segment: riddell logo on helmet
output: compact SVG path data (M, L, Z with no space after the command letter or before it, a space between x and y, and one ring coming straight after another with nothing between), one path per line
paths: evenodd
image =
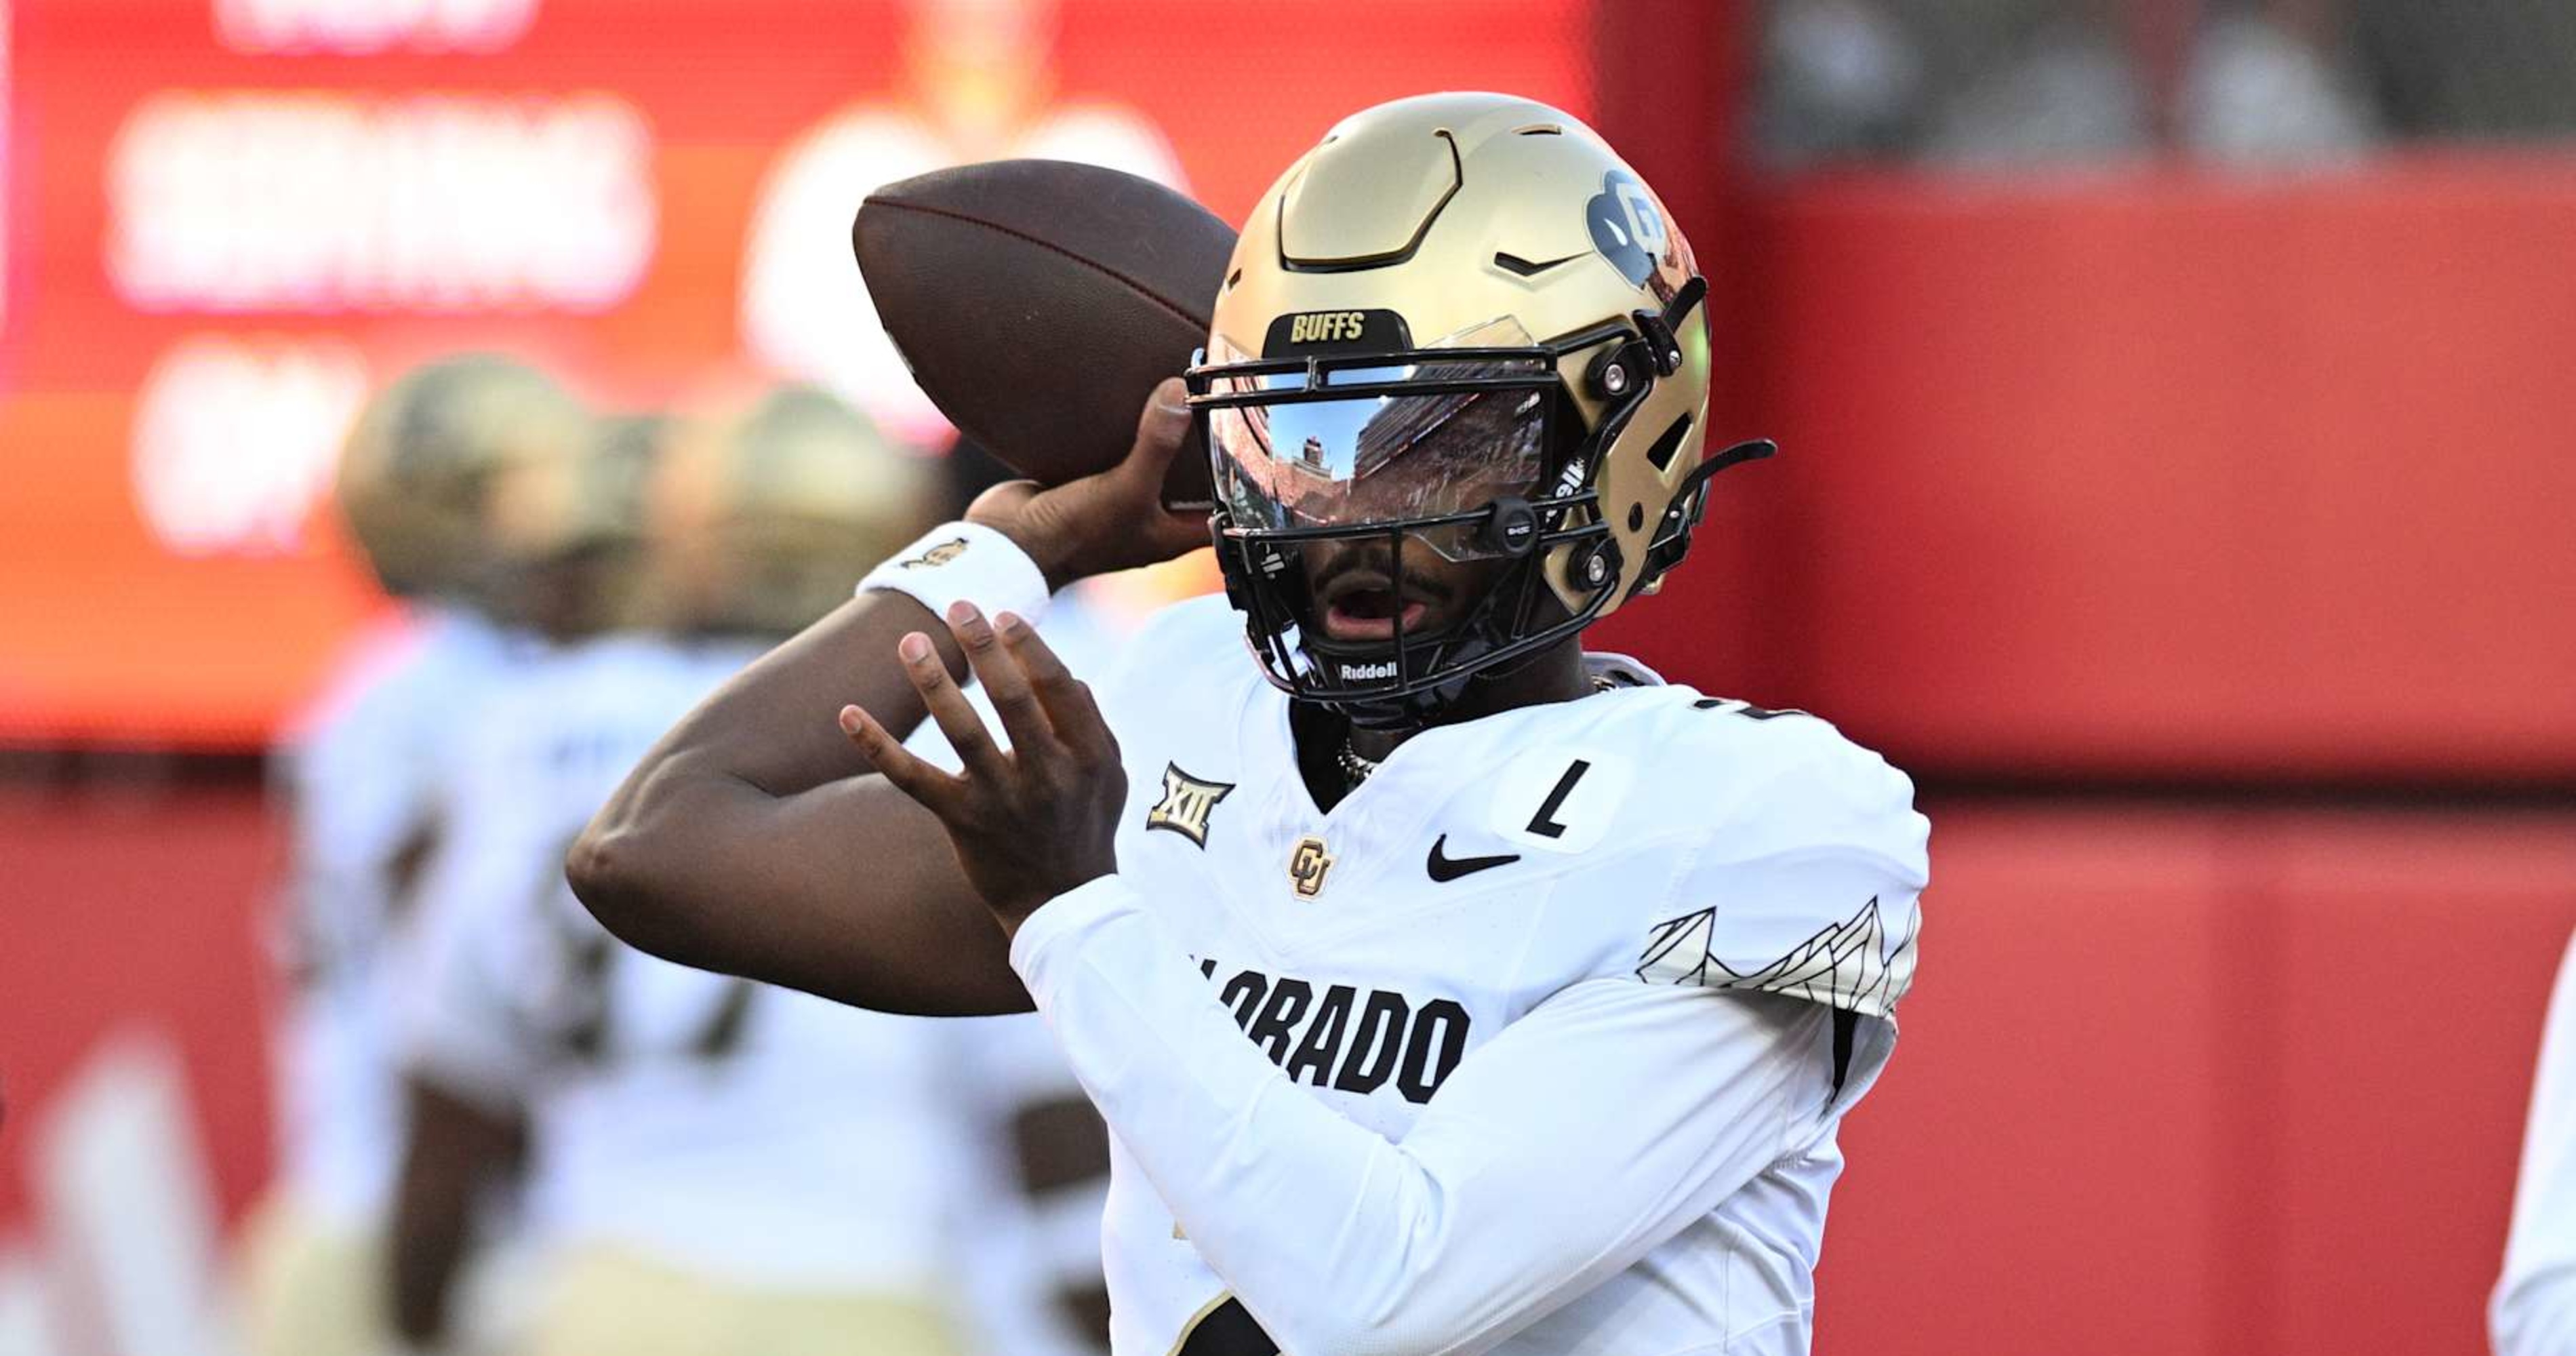
M1389 679L1397 676L1397 665L1390 661L1362 664L1343 664L1339 666L1342 679L1346 681Z
M1560 474L1555 490L1556 496L1560 498L1570 497L1580 491L1584 483L1588 468L1584 460L1578 457L1570 460Z
M1289 343L1338 343L1360 339L1365 331L1365 313L1360 311L1302 313L1291 317Z

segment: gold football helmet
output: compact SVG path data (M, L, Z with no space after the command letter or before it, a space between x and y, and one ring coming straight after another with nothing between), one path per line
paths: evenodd
M737 414L689 421L659 461L649 496L652 545L672 623L680 629L782 635L796 632L847 599L860 576L930 525L936 502L930 465L901 451L859 411L818 388L798 385L778 389Z
M645 496L667 420L656 414L618 414L595 419L577 454L523 461L497 472L490 493L489 568L505 581L506 618L557 641L568 641L640 623L646 605Z
M1710 360L1702 277L1658 199L1594 132L1560 110L1504 94L1448 93L1395 101L1345 119L1282 176L1251 214L1216 302L1208 348L1188 376L1215 470L1218 559L1270 680L1296 697L1331 704L1360 724L1399 728L1422 723L1478 673L1496 671L1569 637L1656 583L1685 554L1714 471L1773 450L1765 442L1703 459ZM1333 640L1317 622L1298 553L1304 542L1373 537L1390 540L1399 577L1406 550L1514 563L1457 625L1385 640Z
M397 596L430 596L492 608L493 498L496 485L518 468L571 460L582 455L590 433L588 415L574 398L536 369L506 357L478 353L437 361L412 370L373 397L361 413L343 447L334 491L341 513L385 590Z

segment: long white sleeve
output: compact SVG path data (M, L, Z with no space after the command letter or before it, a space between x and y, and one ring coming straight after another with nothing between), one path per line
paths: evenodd
M2491 1308L2491 1336L2497 1356L2569 1356L2576 1353L2576 938L2572 938L2552 995L2531 1101L2504 1270Z
M1628 1266L1794 1149L1813 1140L1830 1097L1829 1011L1798 1000L1602 978L1564 989L1465 1058L1400 1144L1352 1122L1286 1078L1249 1042L1130 884L1111 875L1051 901L1021 927L1011 957L1082 1083L1202 1257L1285 1350L1305 1356L1472 1352L1494 1344Z

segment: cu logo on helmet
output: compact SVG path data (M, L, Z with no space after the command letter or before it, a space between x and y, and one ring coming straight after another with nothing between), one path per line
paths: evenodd
M1591 238L1597 251L1634 285L1643 286L1654 272L1670 240L1660 209L1644 185L1632 175L1615 171L1606 177L1602 191L1588 201L1586 212Z

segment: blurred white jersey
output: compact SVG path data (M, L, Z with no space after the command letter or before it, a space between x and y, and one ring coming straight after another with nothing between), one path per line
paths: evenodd
M612 1248L730 1286L931 1295L949 1281L943 1229L957 1197L963 1136L946 1093L934 1023L861 1011L807 995L662 962L614 941L568 892L562 872L566 847L652 743L758 650L619 636L575 650L483 713L470 745L451 841L425 896L425 956L406 1019L415 1068L460 1094L526 1109L533 1129L526 1209L541 1244Z
M2524 1139L2504 1269L2490 1305L2490 1334L2496 1356L2561 1356L2576 1351L2576 937L2571 937L2554 987L2544 1027Z
M1604 660L1608 691L1419 732L1331 811L1318 810L1296 765L1288 702L1245 657L1240 616L1214 598L1167 609L1099 690L1128 771L1116 873L1048 903L1019 932L1012 958L1116 1137L1106 1233L1115 1350L1149 1356L1364 1349L1530 1353L1805 1352L1839 1116L1871 1086L1894 1045L1893 1007L1912 976L1928 831L1905 777L1816 718L1712 698Z
M960 1286L973 1345L990 1356L1100 1356L1107 1301L1101 1262L1101 1223L1110 1170L1107 1130L1039 1019L1030 1014L948 1020L942 1027L959 1073L957 1095L973 1125L974 1177L961 1204L971 1222L960 1241Z
M1101 1223L1108 1185L1109 1155L1106 1130L1042 1022L1033 1014L955 1020L942 1025L961 1072L957 1094L976 1128L977 1164L967 1206L974 1223L961 1240L962 1280L976 1343L993 1356L1097 1356L1104 1349L1098 1330L1107 1306L1101 1259ZM1093 580L1055 596L1040 627L1052 650L1078 674L1105 673L1134 624L1109 593L1117 581ZM954 770L958 762L935 724L924 722L905 743L928 761ZM984 689L970 682L964 691L994 733L1001 735Z
M387 1207L401 1147L401 1114L394 1018L398 944L409 887L445 829L439 816L458 738L472 712L509 677L533 664L537 647L462 611L430 610L414 621L374 630L354 648L320 698L291 728L275 770L289 801L294 866L279 940L294 982L278 1035L279 1183L305 1212L338 1229L371 1228Z

